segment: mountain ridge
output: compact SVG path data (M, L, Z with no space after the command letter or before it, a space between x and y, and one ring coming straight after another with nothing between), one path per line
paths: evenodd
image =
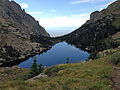
M24 33L25 32L27 34L41 35L44 36L50 36L45 30L43 27L39 25L39 22L35 20L32 16L26 13L24 9L22 10L19 4L18 5L15 1L1 0L0 2L1 2L0 6L1 10L0 8L0 14L1 12L0 16L3 16L0 18L4 17L10 19L8 20L12 20L10 21L18 26L16 27L22 28L20 29L25 29Z
M112 48L114 48L118 46L119 44L119 42L118 42L112 38L112 35L117 34L115 33L120 32L120 1L118 0L117 1L111 4L105 9L104 9L101 11L96 11L92 13L91 12L90 19L91 20L86 21L86 23L82 25L82 26L71 33L68 34L60 37L56 37L62 41L65 41L69 43L70 44L72 44L79 48L82 48L83 49L91 52L96 51L101 51L105 49Z
M50 48L54 43L51 39L50 41L50 36L43 27L39 25L39 22L35 20L32 16L26 13L24 9L22 10L19 4L18 4L14 1L4 0L0 0L0 65L2 66L6 66L13 65L17 63L23 61L21 60L25 60L31 56L35 55L36 54L40 53Z

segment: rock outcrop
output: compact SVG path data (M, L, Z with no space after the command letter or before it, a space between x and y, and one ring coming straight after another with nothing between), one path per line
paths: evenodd
M104 18L104 17L112 16L113 15L117 15L118 14L119 16L120 12L120 1L119 0L109 5L107 8L100 11L96 11L91 14L90 17L90 21L96 21ZM111 18L112 17L110 17L110 18Z
M58 37L58 39L66 41L71 44L75 44L74 45L85 50L92 51L100 51L105 49L117 47L119 44L120 43L116 41L116 40L112 38L112 34L113 35L119 32L120 32L120 0L117 0L117 1L111 4L105 9L104 9L101 11L97 11L93 12L90 16L90 20L89 20L79 28L71 33L61 37ZM118 40L120 38L119 36Z
M33 82L41 79L42 78L47 78L48 76L43 73L40 74L34 77L27 80L27 82Z
M32 55L39 53L49 48L50 48L53 43L54 42L50 39L49 35L42 26L39 25L38 21L37 21L31 16L24 11L26 10L22 10L20 6L20 5L13 1L5 0L0 0L0 65L5 66L7 66L12 65L17 63L15 62L20 62L23 58L23 60L26 59ZM37 38L39 40L35 41L37 40L33 40ZM33 37L34 35L34 39Z
M22 33L22 31L26 34L32 34L36 35L49 36L49 35L45 30L44 28L40 26L38 21L36 21L33 17L26 13L24 9L22 10L20 6L20 5L13 1L9 2L8 0L0 0L0 18L3 24L8 24L6 25L11 24L16 24L12 26L16 26L18 29L19 27Z

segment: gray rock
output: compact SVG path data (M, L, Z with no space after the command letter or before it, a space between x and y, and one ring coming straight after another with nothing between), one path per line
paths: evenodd
M113 48L117 47L119 42L118 41L118 44L114 38L110 38L110 37L119 32L120 32L120 0L118 0L114 2L107 7L107 8L100 11L96 11L92 13L91 12L90 19L91 20L85 21L87 22L80 27L74 31L66 35L65 35L58 38L69 43L70 44L74 45L78 48L83 48L81 49L87 50L91 52L98 50L96 51L101 51L105 49L112 48ZM117 39L119 40L120 36L117 35ZM106 39L109 39L107 43L106 40Z
M46 49L52 45L49 43L47 44L49 45L45 46L44 42L46 42L44 38L47 37L48 39L50 35L49 35L43 27L39 25L39 22L35 20L32 16L26 13L24 9L23 11L20 6L20 5L13 1L5 0L0 0L0 58L3 58L2 62L0 59L0 63L7 63L8 63L12 61L11 65L14 61L17 62L17 60L25 58L39 52L40 54L44 48ZM40 42L33 41L31 40L31 36L35 36L34 38L39 36L41 37L36 39ZM41 47L41 52L40 50ZM41 40L38 40L39 39Z
M119 0L109 5L107 8L100 11L96 11L92 13L91 12L90 19L93 23L93 21L98 21L96 20L102 19L107 16L109 17L107 18L110 19L113 14L120 14L120 8L119 10L120 6L120 1ZM109 14L111 16L108 16Z
M35 20L32 16L26 13L24 9L23 11L20 6L20 5L13 1L9 2L8 0L1 0L0 3L1 1L0 8L0 16L2 16L1 18L3 18L3 16L11 21L16 24L20 27L20 29L24 31L24 33L29 34L40 35L45 36L49 36L49 35L42 26L39 25L39 22ZM11 24L10 22L9 24Z
M47 78L48 76L42 73L40 74L39 75L27 80L29 82L33 82L37 80L40 80L40 78Z

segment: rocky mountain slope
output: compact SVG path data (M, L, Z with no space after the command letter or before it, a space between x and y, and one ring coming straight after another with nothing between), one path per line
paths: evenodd
M117 0L117 1L111 4L105 9L104 9L101 11L97 11L93 12L90 16L90 20L89 20L83 25L79 28L71 33L61 37L57 37L60 39L66 41L71 44L75 44L74 45L85 50L92 51L99 51L109 48L113 48L118 46L119 44L119 40L120 36L119 31L120 33L120 0Z
M7 0L0 0L0 65L6 66L15 64L15 63L20 61L22 59L28 58L30 56L34 54L39 53L44 50L51 46L54 43L49 39L49 35L42 26L39 25L38 21L37 21L31 16L24 11L26 10L22 10L20 6L16 2ZM37 37L37 42L36 40Z

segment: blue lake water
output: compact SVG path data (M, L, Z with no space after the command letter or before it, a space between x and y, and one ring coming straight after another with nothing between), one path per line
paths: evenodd
M44 68L44 66L50 66L60 64L64 64L66 61L67 57L69 57L69 62L72 63L78 63L83 61L87 59L88 59L89 55L89 53L79 49L72 45L70 45L65 42L62 42L55 44L51 49L46 52L42 53L44 54L36 55L37 62L38 64L42 64ZM33 62L33 58L29 58L29 59L25 61L18 65L20 66L18 67L27 68L29 69L31 66Z

